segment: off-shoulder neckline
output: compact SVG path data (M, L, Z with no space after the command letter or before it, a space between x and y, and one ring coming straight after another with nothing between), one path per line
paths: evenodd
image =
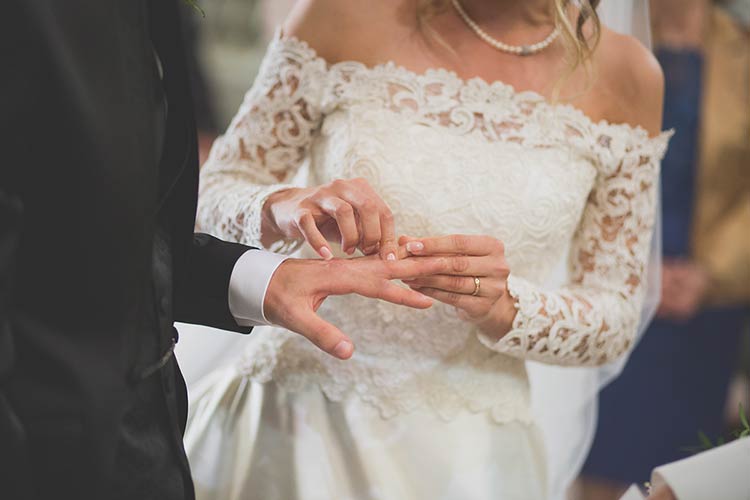
M635 136L636 140L648 143L662 143L674 134L673 130L665 130L654 136L650 136L647 130L639 125L633 125L625 122L613 123L605 119L597 121L593 119L579 108L569 103L552 103L544 95L532 90L519 90L511 84L500 80L496 80L491 82L479 76L464 78L454 71L443 67L429 68L421 73L390 61L371 65L355 60L345 60L332 63L324 58L307 42L293 35L287 35L278 27L270 44L286 44L295 46L298 50L302 50L310 59L324 65L329 72L341 67L355 65L366 71L393 71L399 74L408 76L418 81L423 81L437 76L446 77L462 88L472 85L478 85L483 88L500 89L514 98L529 98L551 111L564 112L576 118L589 128L593 128L603 132L610 132L615 131Z

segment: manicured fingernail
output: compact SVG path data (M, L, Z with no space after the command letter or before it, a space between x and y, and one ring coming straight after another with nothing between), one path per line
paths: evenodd
M418 241L413 241L415 242L408 242L406 245L406 250L412 253L417 253L423 250L424 248L424 244Z
M386 258L387 261L397 261L395 253L392 252L388 254Z
M342 359L346 359L351 356L353 351L353 347L352 343L345 340L341 340L336 346L333 351L333 354L337 357Z
M330 260L333 258L333 254L329 248L324 246L320 248L319 252L322 257L326 260Z

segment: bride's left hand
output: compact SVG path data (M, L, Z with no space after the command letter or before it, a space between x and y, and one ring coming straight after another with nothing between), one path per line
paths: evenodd
M514 300L507 291L506 281L510 272L505 256L503 243L496 239L488 236L468 235L451 235L442 237L420 238L402 237L398 244L405 245L407 252L411 255L422 257L431 256L453 256L451 269L445 273L404 281L407 285L423 294L455 307L462 319L477 324L485 334L498 340L510 330L516 313Z

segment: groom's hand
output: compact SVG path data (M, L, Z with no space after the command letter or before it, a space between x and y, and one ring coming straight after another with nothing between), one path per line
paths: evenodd
M336 259L331 261L291 259L281 264L272 277L265 296L264 309L266 317L272 323L281 326L304 336L324 351L340 359L350 359L354 350L353 342L336 327L319 317L316 312L325 299L332 295L356 294L418 309L427 309L433 304L432 300L418 292L396 285L392 280L413 278L434 274L445 264L438 259L407 259L395 261L384 261L374 256L352 259Z

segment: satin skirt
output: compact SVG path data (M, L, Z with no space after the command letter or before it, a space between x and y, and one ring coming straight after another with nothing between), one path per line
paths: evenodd
M516 422L497 424L487 414L464 412L449 422L425 410L386 418L355 396L340 403L331 401L317 388L290 394L274 383L256 383L228 368L210 376L193 389L190 414L185 440L198 500L540 500L545 498L546 476L543 442L540 431L533 425Z

